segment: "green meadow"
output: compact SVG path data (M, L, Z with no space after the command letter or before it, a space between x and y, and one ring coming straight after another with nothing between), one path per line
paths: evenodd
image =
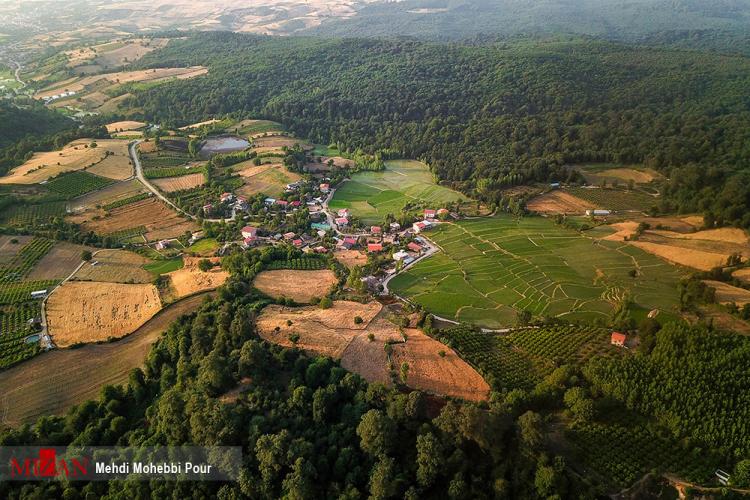
M617 305L628 297L640 311L657 308L669 314L676 312L679 302L677 289L681 274L678 269L639 249L616 242L596 240L556 225L548 219L539 217L516 218L506 215L490 218L470 219L441 225L426 235L443 250L390 281L391 290L418 303L439 316L490 328L512 326L516 323L517 311L525 310L536 316L550 316L590 322L599 320L608 322Z
M420 162L412 160L386 160L386 170L379 172L362 172L354 174L351 179L339 187L329 205L331 209L349 208L353 214L367 224L381 223L389 213L398 215L407 203L423 203L432 208L440 208L446 204L456 201L464 201L468 199L462 194L445 187L435 184L433 177L427 166Z

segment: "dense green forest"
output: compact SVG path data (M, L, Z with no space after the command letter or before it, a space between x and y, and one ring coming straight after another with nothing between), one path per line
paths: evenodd
M21 99L14 101L0 99L0 148L4 148L16 142L28 138L52 134L75 127L74 121L55 111L49 110L40 102L30 99Z
M658 211L711 211L717 223L750 226L750 188L739 170L750 158L750 59L691 51L634 47L581 39L523 40L486 46L374 40L281 39L225 33L197 34L146 56L141 66L209 65L209 76L162 86L139 93L130 104L143 110L143 117L176 126L223 114L263 117L281 121L297 134L321 143L340 142L350 149L394 150L406 157L425 159L442 181L490 201L500 200L502 188L532 181L566 180L572 175L565 165L580 162L637 162L660 170L671 179Z

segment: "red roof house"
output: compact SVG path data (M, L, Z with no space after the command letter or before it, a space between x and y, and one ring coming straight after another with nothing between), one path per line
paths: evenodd
M425 209L424 212L424 217L428 219L434 218L436 214L436 211L432 209Z
M421 252L422 248L420 245L414 242L411 242L407 244L407 247L408 249L418 253Z
M374 234L381 234L382 232L382 228L379 226L371 226L371 233Z
M294 239L293 242L292 242L295 247L300 247L303 245L303 241L300 239Z
M619 332L612 332L611 337L611 344L617 346L624 347L627 340L627 335Z
M242 228L241 233L243 238L255 238L257 235L258 228L250 226L246 226Z
M368 248L368 252L380 252L384 249L383 248L382 244L378 243L369 243L367 247Z

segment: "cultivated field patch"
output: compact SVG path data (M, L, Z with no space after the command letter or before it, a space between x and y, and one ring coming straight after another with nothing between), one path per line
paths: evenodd
M423 203L434 209L441 208L450 203L469 199L462 194L442 186L436 185L431 173L425 164L411 160L386 160L386 170L379 172L362 172L354 174L351 179L339 187L329 205L331 209L348 208L357 217L367 224L382 223L388 214L398 215L407 203Z
M29 274L27 279L36 280L60 280L68 277L78 266L82 261L82 255L84 251L90 251L94 250L93 248L64 242L56 242L50 251L37 263Z
M174 177L167 177L154 180L150 182L155 185L160 190L167 193L191 189L201 186L205 183L205 175L202 173L196 173Z
M11 235L0 235L0 265L5 265L13 261L23 247L33 239L33 236Z
M105 126L108 133L122 132L131 131L135 131L145 127L146 123L138 121L128 120L113 122L108 124Z
M595 208L594 204L576 197L565 191L555 190L535 197L527 203L528 210L540 213L579 214L583 214L586 210Z
M66 347L80 343L97 342L124 336L133 332L158 312L162 306L156 286L148 284L131 284L84 282L67 282L51 294L47 302L47 315L50 334L57 347Z
M434 314L451 319L492 328L512 326L517 322L517 311L525 310L536 316L550 316L591 321L598 319L608 320L615 308L627 296L643 308L676 311L678 306L677 285L682 275L680 271L655 257L623 243L592 240L541 217L527 217L518 219L503 215L498 217L466 220L442 225L426 234L443 251L420 262L396 277L388 284L391 290L418 303Z
M214 268L206 272L200 270L198 265L202 258L192 257L183 257L184 265L181 269L165 274L169 279L172 290L174 290L176 298L180 298L200 292L215 289L222 285L229 277L229 273L220 268L220 258L213 258L209 259L215 264Z
M750 291L743 288L736 287L723 282L711 280L704 280L705 283L716 290L716 301L722 304L728 304L733 303L741 307L750 302Z
M367 255L362 252L358 250L338 250L334 252L334 257L340 262L348 268L351 269L357 266L364 266L367 262Z
M298 303L309 303L313 298L326 296L337 281L333 272L329 270L272 270L259 273L253 282L253 286L265 294L275 298L282 297L287 297Z
M119 283L150 283L154 280L152 274L141 267L151 261L136 253L119 249L106 249L98 251L91 261L84 264L75 274L72 279L78 281L89 281Z
M658 203L660 197L650 195L638 190L629 191L624 189L603 188L592 186L587 187L574 187L566 188L566 192L576 197L594 205L594 208L621 212L626 211L645 212Z
M248 197L261 193L271 196L279 196L284 192L286 185L301 180L301 175L290 171L281 164L270 163L257 166L253 165L252 162L242 162L233 167L233 170L241 176L244 184L235 193Z
M123 181L112 184L97 191L89 193L74 199L69 202L70 209L74 212L118 202L146 192L145 186L135 179Z

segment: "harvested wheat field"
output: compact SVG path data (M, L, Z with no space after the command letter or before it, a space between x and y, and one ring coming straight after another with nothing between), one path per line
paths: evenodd
M472 401L487 400L491 389L478 372L464 361L450 348L426 335L419 330L410 329L406 331L408 338L407 343L393 345L392 357L394 365L399 370L404 362L409 366L405 384L427 392L446 395ZM440 355L441 350L445 356Z
M149 181L160 190L164 192L174 192L199 187L205 183L205 176L201 173L197 173L180 176L157 179Z
M531 211L542 213L579 214L583 214L586 210L595 208L596 207L592 204L563 191L555 190L536 197L530 200L526 207Z
M341 263L348 268L351 269L357 266L364 266L367 262L367 255L362 252L358 250L336 250L334 253L334 257Z
M121 121L110 123L105 126L108 133L129 131L133 131L138 130L145 127L146 123L138 121L127 120L125 121Z
M160 201L154 198L144 200L113 209L103 218L103 211L91 210L79 215L69 217L70 221L82 224L86 230L91 230L99 234L109 234L134 228L145 227L145 236L148 241L156 241L161 239L182 236L187 230L196 231L200 229L194 221L185 219L172 209Z
M260 152L265 152L285 147L290 148L298 144L304 149L313 149L313 146L301 139L280 135L272 135L270 136L260 137L254 138L252 144L253 150Z
M0 235L0 265L10 263L24 246L33 239L33 236L9 235ZM16 244L12 242L16 240Z
M704 283L716 290L716 301L722 304L727 304L734 303L741 307L750 302L750 291L743 288L736 287L723 282L711 280L704 280Z
M81 254L85 251L92 251L95 249L90 247L63 242L56 242L50 251L36 264L27 278L31 280L55 280L67 278L83 262Z
M265 294L275 298L282 297L287 297L298 303L309 303L313 298L325 296L337 282L335 274L329 270L274 270L260 272L255 278L253 286Z
M196 123L181 127L180 126L178 130L179 130L183 131L201 127L204 126L209 125L220 122L220 120L216 119L211 119L209 120L208 120Z
M138 144L138 149L140 153L149 153L158 151L158 147L155 141L153 141L148 139Z
M97 252L90 262L84 264L75 274L72 279L78 281L89 281L115 283L137 283L146 284L153 282L153 275L141 267L150 262L149 259L131 251L116 249L105 249Z
M130 334L142 325L158 312L162 306L158 291L153 284L129 284L86 282L67 282L52 293L47 302L46 308L49 331L54 343L59 347L66 347L76 344L102 341L112 338L117 338Z
M682 221L693 226L697 228L703 227L705 223L704 221L704 217L699 215L695 215L693 216L682 217L681 219Z
M629 243L645 251L658 256L670 262L700 270L708 271L715 267L720 266L725 264L728 256L724 254L713 253L699 250L694 250L680 247L649 242L639 240Z
M743 268L737 270L732 273L732 276L740 280L745 283L750 283L750 268Z
M720 228L718 229L710 229L682 235L679 237L691 240L703 240L715 242L733 243L739 245L748 245L750 242L747 232L738 228Z
M86 169L89 173L116 180L124 180L134 176L134 170L128 152L128 141L123 139L97 139L97 149L103 148L110 153L107 156L93 166Z
M584 170L582 172L587 181L591 184L599 184L603 180L610 182L618 181L626 183L630 181L640 184L645 184L649 183L655 179L661 177L659 173L651 169L637 169L625 167L619 167L593 172Z
M0 425L16 426L34 421L41 415L62 415L72 406L97 397L104 385L118 385L126 383L132 368L141 367L153 344L173 321L198 309L210 293L186 298L165 308L130 335L115 342L86 345L76 349L58 349L43 353L25 362L5 370L0 378Z
M333 161L333 165L339 168L354 168L355 164L354 160L349 159L338 156L333 157L321 157L321 163L327 164L331 160Z
M199 292L215 289L222 285L229 277L229 273L221 269L220 264L221 259L217 257L208 259L218 265L208 272L203 272L198 268L198 264L203 258L183 256L184 267L178 270L166 274L169 278L171 286L175 293L176 298L181 298Z
M120 201L137 195L146 192L145 187L136 178L124 181L118 182L109 185L99 190L88 193L69 202L70 210L75 212Z
M65 146L62 150L36 153L27 161L21 165L12 169L6 176L0 178L0 184L33 184L41 182L65 172L79 170L89 167L103 160L107 154L107 148L92 148L88 146L94 141L90 139L81 139L72 142Z
M399 327L386 319L382 313L382 305L376 302L366 304L344 301L335 301L330 309L322 309L312 306L294 308L272 305L265 308L257 320L258 331L262 338L285 347L297 347L316 355L326 355L340 360L343 367L358 374L370 382L380 382L391 386L392 381L385 344L392 343L394 364L399 367L402 362L408 363L410 367L406 383L411 387L430 392L473 400L486 400L489 394L489 387L474 369L464 362L449 348L414 329L405 330L406 340ZM356 316L363 318L359 325L353 321ZM439 355L439 351L445 351L445 358Z
M623 222L608 225L612 228L617 231L601 239L611 241L623 241L635 234L637 228L639 224L631 221Z
M271 163L263 164L258 166L252 165L252 162L244 162L234 167L235 171L243 178L244 185L235 191L236 193L247 197L251 197L256 194L261 193L271 196L276 196L283 193L287 184L293 183L301 179L300 175L290 171L281 164Z

